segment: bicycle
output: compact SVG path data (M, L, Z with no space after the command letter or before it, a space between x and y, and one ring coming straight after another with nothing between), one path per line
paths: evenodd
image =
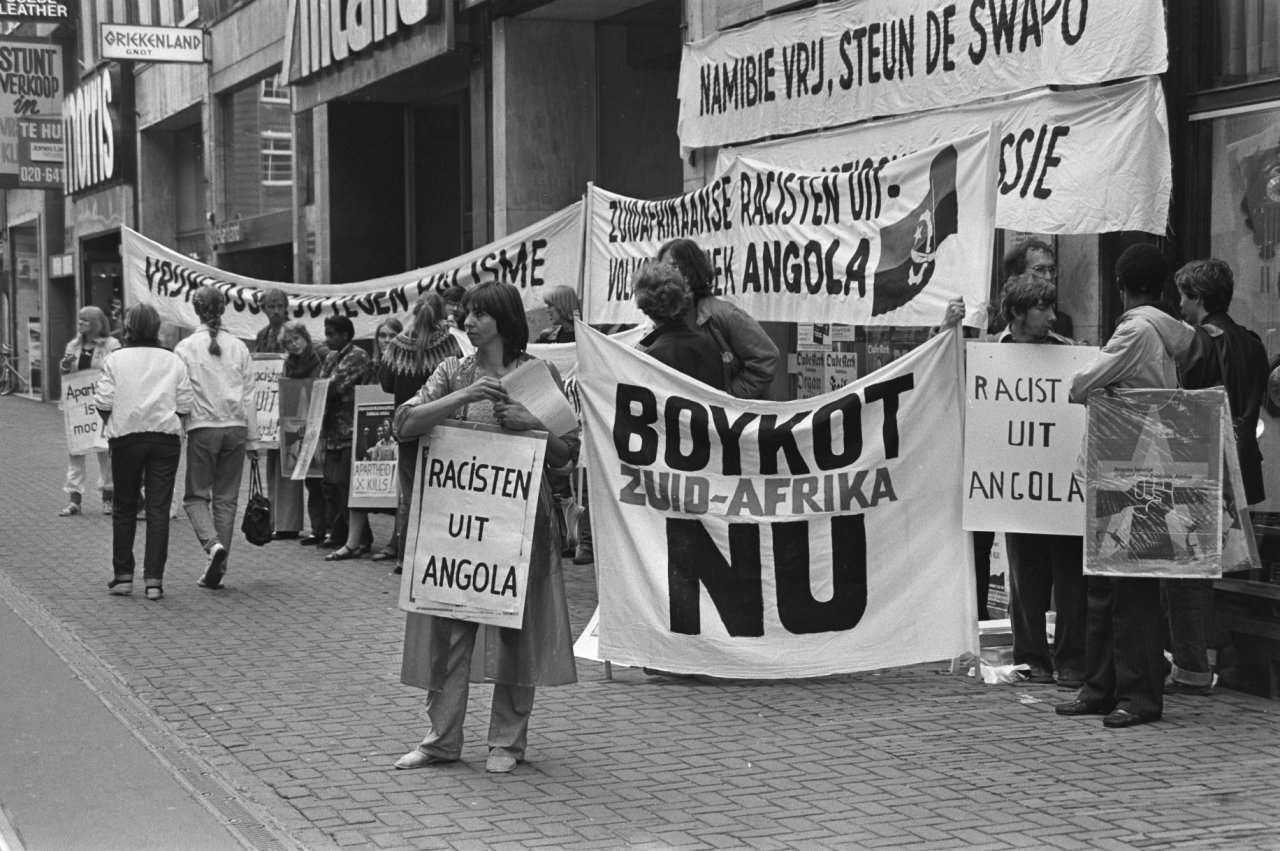
M17 369L12 365L12 349L6 344L0 344L0 395L9 395L15 392L22 392L28 387L28 383Z

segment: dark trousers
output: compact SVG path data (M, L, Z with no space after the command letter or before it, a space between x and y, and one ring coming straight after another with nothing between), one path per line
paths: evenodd
M1091 576L1087 578L1088 607L1085 685L1079 694L1079 699L1099 707L1112 707L1148 717L1162 714L1165 665L1163 654L1164 625L1160 602L1160 580L1153 578L1124 578Z
M1084 679L1086 644L1087 598L1083 571L1083 541L1082 537L1020 533L1007 533L1006 538L1008 553L1010 588L1010 615L1012 630L1014 663L1029 665L1033 672L1052 675L1056 671L1061 679L1077 681ZM1046 636L1046 614L1052 602L1056 609L1055 642L1051 653Z
M991 552L994 544L995 533L990 531L974 531L972 535L977 591L977 608L979 620L989 620L990 616L988 607L990 578Z
M145 506L147 527L145 537L144 578L148 585L161 585L167 558L171 502L181 453L181 442L179 436L156 433L143 433L110 440L110 449L114 487L112 524L113 532L113 569L116 578L131 578L135 569L134 546L140 493L145 482Z
M327 447L324 455L322 489L325 504L327 537L331 540L346 543L348 524L347 516L350 482L350 470L352 447L339 448Z
M306 493L306 507L312 535L325 537L328 526L328 520L322 479L308 478L303 481Z
M419 441L415 440L400 442L398 449L398 494L395 530L399 565L403 565L407 555L405 548L407 540L407 525L417 464L419 459Z

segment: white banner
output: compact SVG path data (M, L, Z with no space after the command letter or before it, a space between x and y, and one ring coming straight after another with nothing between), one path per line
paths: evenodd
M375 385L357 385L355 391L350 486L348 506L352 508L395 508L397 504L398 484L398 444L391 436L391 422L395 408L392 396Z
M84 455L107 450L108 445L103 434L103 422L93 403L94 387L100 373L99 369L90 369L62 375L62 404L66 440L69 455Z
M495 279L519 287L527 310L544 310L542 295L550 286L563 285L578 289L581 269L582 202L578 202L523 230L454 259L425 268L361 282L345 284L307 284L270 282L237 275L197 262L125 227L122 242L126 305L147 301L157 307L163 321L193 328L199 324L189 298L202 285L213 285L224 291L229 299L223 327L235 336L251 340L267 321L260 304L260 292L273 287L289 294L290 318L305 320L314 340L323 340L323 318L332 315L346 315L353 321L357 338L371 338L379 321L392 314L407 323L419 295L430 290L441 291L456 284L466 287Z
M684 148L708 147L840 125L879 116L893 116L1008 95L1050 85L1086 85L1165 72L1167 65L1164 9L1161 0L1131 0L1127 2L971 0L959 5L938 0L848 0L776 16L684 46L680 72L678 135Z
M446 421L420 440L420 452L406 533L405 561L399 601L400 609L517 629L521 628L546 445L546 432L510 432L491 425Z
M1070 376L1097 358L1097 347L1000 343L968 343L967 359L964 477L964 529L1083 536L1085 525L1085 483L1074 474L1082 452L1085 429L1085 407L1068 403Z
M1171 162L1166 104L1159 78L1150 77L1114 86L1062 91L1039 90L1000 101L959 106L936 112L865 123L850 127L719 150L719 170L727 169L736 155L781 167L814 170L854 170L872 152L884 157L911 152L959 134L981 131L995 123L1001 146L995 226L1013 230L1058 234L1082 234L1134 229L1162 235L1166 233L1171 191Z
M600 654L610 660L680 672L747 678L811 677L951 658L978 649L976 597L971 548L959 522L962 449L958 339L942 334L884 369L823 397L789 402L744 401L716 391L580 325L578 343L583 351L579 375L600 596Z
M702 245L716 268L716 289L759 320L906 326L934 326L952 298L963 297L975 323L984 323L994 231L995 139L988 131L904 156L846 172L800 172L740 159L700 190L665 201L641 201L589 187L587 252L583 311L587 323L638 322L644 317L633 305L629 281L635 269L671 238L688 237Z
M279 449L279 381L283 371L285 356L280 354L252 354L254 391L260 436L259 449Z

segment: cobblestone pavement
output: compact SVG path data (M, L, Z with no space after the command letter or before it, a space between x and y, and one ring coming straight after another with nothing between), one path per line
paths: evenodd
M185 519L174 520L164 601L108 597L110 525L91 494L83 518L58 519L65 460L57 407L0 397L4 492L0 506L0 597L80 662L118 716L147 738L252 848L492 848L1280 848L1280 704L1225 689L1210 698L1170 697L1163 723L1119 731L1105 730L1097 719L1059 719L1051 706L1069 695L1050 687L981 686L938 663L816 680L730 683L646 676L640 671L579 661L579 684L539 691L531 728L529 761L505 777L483 772L489 688L474 688L463 762L416 772L390 768L424 733L423 694L398 683L403 616L397 609L398 578L368 559L333 565L292 542L233 547L225 592L197 589L204 558ZM596 605L592 568L566 565L575 636ZM375 533L383 541L390 518L375 517Z

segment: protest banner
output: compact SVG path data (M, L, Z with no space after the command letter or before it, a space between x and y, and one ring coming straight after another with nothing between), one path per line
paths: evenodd
M283 371L285 356L281 354L252 354L252 361L254 393L260 437L259 442L259 449L279 449L279 381Z
M517 629L523 626L523 611L546 446L546 432L534 431L512 432L487 424L446 421L422 438L406 532L405 558L399 605L404 610Z
M200 325L189 299L202 284L219 288L228 298L222 327L237 337L251 340L267 319L260 302L263 289L280 289L289 296L289 318L304 321L314 340L323 340L323 318L342 314L352 320L357 338L371 338L382 319L394 315L407 324L414 304L422 293L495 280L517 286L527 309L543 310L542 294L553 285L580 286L582 203L578 202L516 233L457 257L425 268L360 282L343 284L278 283L241 276L203 264L155 242L130 229L122 229L123 274L127 305L146 302L156 307L163 321L192 328Z
M279 440L281 452L281 475L297 481L309 478L319 478L322 474L321 464L322 454L317 451L323 422L329 379L294 379L280 378L279 383Z
M1215 578L1221 575L1223 535L1222 518L1225 391L1221 387L1204 390L1111 389L1091 392L1087 405L1085 574L1107 576L1178 578Z
M958 341L943 334L875 374L815 399L781 402L737 400L587 329L579 328L580 383L600 600L600 655L623 664L729 677L774 678L819 676L950 658L978 650L976 595L971 546L960 527L962 451Z
M1047 234L1089 234L1119 230L1138 230L1161 235L1166 233L1172 182L1167 110L1159 78L1150 77L1112 86L1064 91L1038 90L999 101L956 106L931 112L869 122L829 131L720 149L717 171L725 171L737 156L783 168L846 171L865 166L870 151L885 157L911 152L961 134L979 131L995 124L1000 141L996 227Z
M943 5L933 0L845 0L776 16L684 45L680 69L678 134L683 148L708 147L835 126L879 116L891 116L1005 96L1051 85L1085 85L1163 73L1168 67L1163 3L1159 0L1107 3L1067 0L1050 3L985 0Z
M108 445L103 434L103 422L93 403L95 384L100 372L97 368L62 374L62 405L67 446L70 455L85 455L108 450Z
M1085 408L1068 402L1069 377L1097 357L1097 347L970 342L967 351L964 481L964 529L1083 536L1085 525L1085 485L1075 474L1084 438Z
M641 201L589 186L583 315L588 323L638 322L642 315L631 301L630 278L640 264L655 257L663 242L676 237L692 238L706 251L716 273L715 290L760 320L868 325L927 326L936 324L949 300L962 296L970 309L969 323L983 325L994 236L995 138L987 131L847 172L798 172L740 159L700 190L663 201Z
M392 397L375 385L358 385L355 389L355 399L351 479L348 506L352 508L395 508L397 504L398 482L397 468L398 444L391 436L391 422L395 409Z

